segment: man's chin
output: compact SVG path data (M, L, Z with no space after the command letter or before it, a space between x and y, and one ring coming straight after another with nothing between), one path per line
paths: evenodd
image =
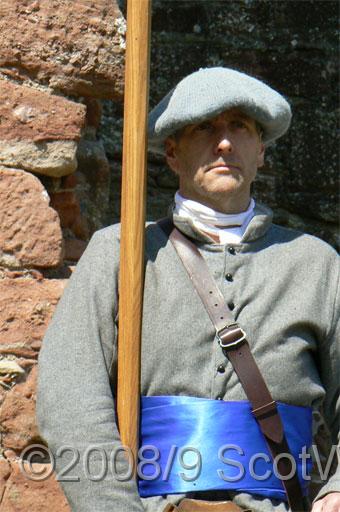
M236 177L232 176L228 176L228 179L216 181L211 187L209 191L211 195L233 195L239 193L243 183Z
M210 191L206 191L205 197L210 199L212 202L217 201L218 201L239 196L241 191L239 186L230 186L228 187L216 187Z

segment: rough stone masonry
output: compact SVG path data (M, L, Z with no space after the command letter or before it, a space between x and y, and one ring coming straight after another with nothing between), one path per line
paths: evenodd
M123 78L126 22L120 8L124 10L126 1L102 0L0 0L0 398L0 512L70 512L69 507L53 475L40 481L26 478L22 470L22 452L35 444L41 444L35 421L35 392L38 355L44 333L73 268L93 231L119 219ZM276 222L312 232L338 247L338 154L334 134L337 122L337 2L244 0L153 0L151 75L151 107L184 75L202 66L226 65L257 75L282 91L293 104L294 120L290 134L269 151L267 163L256 184L256 196L277 210ZM159 159L149 159L148 219L163 217L176 188L176 180ZM39 460L34 469L48 474L51 468L47 460ZM327 438L321 429L321 443Z
M91 234L105 223L109 197L110 166L102 143L97 136L102 111L100 99L122 100L125 37L125 21L117 5L111 0L69 2L64 0L2 0L0 9L0 311L0 512L71 511L54 476L41 480L27 478L23 470L23 454L30 446L41 443L35 420L35 392L37 372L37 359L43 336L74 265L81 255ZM41 460L34 466L44 473L51 471L48 460Z

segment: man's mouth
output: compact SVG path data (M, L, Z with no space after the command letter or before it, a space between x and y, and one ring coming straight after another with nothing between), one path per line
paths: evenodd
M227 170L239 169L239 166L235 165L237 164L229 163L218 163L208 167L208 171L212 170L224 172L229 171Z

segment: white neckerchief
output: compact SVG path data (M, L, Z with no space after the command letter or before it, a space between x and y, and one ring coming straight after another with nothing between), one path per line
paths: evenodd
M251 198L250 203L246 211L235 214L225 214L214 210L198 202L184 198L177 190L175 197L174 213L180 217L189 220L194 227L200 232L208 235L219 236L219 244L234 243L239 243L248 225L254 214L255 201Z

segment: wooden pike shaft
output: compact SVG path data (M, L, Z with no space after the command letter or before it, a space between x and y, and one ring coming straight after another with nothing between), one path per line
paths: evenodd
M120 258L119 307L118 367L117 406L119 427L122 443L131 449L136 461L138 448L140 393L140 360L141 330L144 272L144 245L147 159L147 123L149 79L149 63L151 0L127 0L127 36L125 78L123 150L122 192L121 197L121 220L122 224Z

